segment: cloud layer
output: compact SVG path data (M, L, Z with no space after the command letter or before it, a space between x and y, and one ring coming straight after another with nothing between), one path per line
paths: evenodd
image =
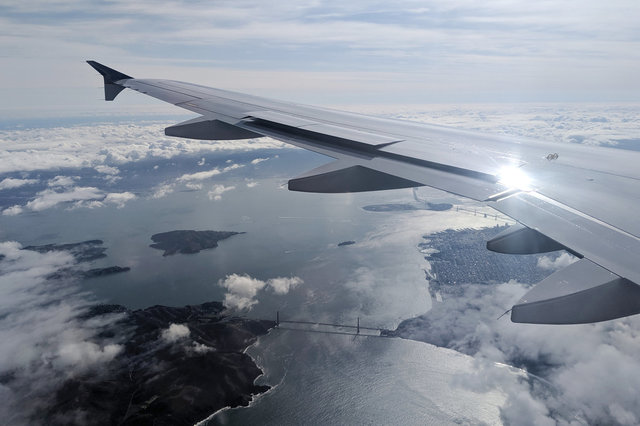
M282 148L285 144L266 138L241 141L194 141L162 137L162 127L155 122L139 124L123 124L44 128L13 130L0 130L0 140L3 148L0 153L0 191L21 191L18 199L25 199L30 195L31 199L23 204L5 204L2 213L6 215L15 215L25 212L40 211L60 205L74 208L85 207L91 208L113 205L120 208L138 196L129 190L132 178L138 182L140 173L151 174L148 178L155 179L155 188L143 188L143 192L149 191L152 198L161 198L181 187L191 190L202 190L202 182L241 168L246 165L231 162L209 170L186 173L181 168L174 171L181 174L165 182L154 176L165 176L168 171L163 174L150 172L143 165L141 170L132 170L137 163L164 162L174 159L221 152L243 152L268 148ZM219 200L224 192L231 190L233 186L216 185L208 192L211 200ZM49 178L42 183L40 178L43 173L53 175ZM205 164L200 160L195 166L201 167ZM122 190L113 191L115 184Z
M1 24L7 34L0 45L4 53L0 63L8 76L5 87L58 87L97 86L97 75L91 75L88 69L70 66L70 62L89 57L117 58L124 71L135 76L177 78L230 88L249 87L275 91L290 90L313 92L316 97L349 89L352 97L365 97L368 91L377 96L424 96L474 100L509 96L513 99L597 97L634 96L638 88L634 73L639 51L636 30L638 4L630 0L616 0L608 2L504 2L493 0L479 4L465 1L443 2L431 0L418 3L410 0L395 2L392 7L385 3L322 1L281 2L268 8L253 0L191 4L183 0L159 3L146 0L132 4L123 1L101 2L5 2ZM50 71L44 74L36 65L46 59Z
M129 192L117 193L106 193L94 187L64 187L62 190L58 189L48 189L35 194L35 198L28 202L24 206L16 205L7 208L2 211L2 215L12 216L28 211L32 211L37 212L52 208L59 205L67 205L73 208L86 207L90 208L101 207L105 205L112 204L119 208L123 208L127 202L136 198L135 194Z
M144 122L133 124L97 124L69 127L39 128L20 130L0 130L0 141L2 145L0 152L0 175L9 173L45 170L77 169L86 167L95 168L99 173L116 174L118 165L153 159L169 159L177 156L237 150L244 151L284 147L283 143L266 138L237 141L202 141L163 137L166 122ZM201 175L197 174L183 176L182 180L200 179ZM221 170L201 177L206 178L227 170ZM229 167L237 168L241 166L234 165Z

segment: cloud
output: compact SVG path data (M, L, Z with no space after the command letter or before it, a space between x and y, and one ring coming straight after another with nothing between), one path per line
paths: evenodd
M105 165L98 165L93 168L98 172L103 174L112 175L116 175L120 173L120 171L117 167L113 167Z
M267 284L275 293L279 295L283 295L288 293L292 289L303 283L302 279L298 277L293 277L289 278L279 277L280 278L268 279Z
M174 192L175 186L174 184L162 184L152 189L152 191L151 198L156 199L164 198L165 197L171 193Z
M0 416L11 424L31 424L36 411L41 410L52 400L64 379L86 373L90 368L102 368L122 351L122 347L116 339L97 340L97 336L104 328L113 324L121 318L120 314L102 316L88 320L79 319L94 302L72 281L46 279L49 275L57 271L74 266L75 261L71 253L61 252L40 253L21 249L21 244L14 242L0 242L0 255L4 256L0 262L0 339L3 343L0 347L0 376L4 378L0 390L3 399L0 405Z
M73 186L75 183L75 179L74 177L66 176L57 176L52 179L48 181L48 186L53 187L64 187Z
M247 275L232 274L227 276L224 280L219 280L218 285L228 290L224 297L223 305L229 309L244 310L250 310L258 301L256 298L258 292L266 287L271 289L275 294L280 295L287 294L290 290L303 283L302 279L298 277L278 277L264 281L253 278Z
M172 323L168 328L161 331L161 339L169 343L174 343L178 341L190 337L190 331L187 325L179 324Z
M243 165L233 164L222 169L215 168L208 171L198 172L191 174L185 174L176 179L177 182L185 182L203 180L209 179L214 176L236 169L243 167Z
M187 350L196 354L201 354L213 351L215 350L214 348L201 343L199 343L194 341L191 346L187 346Z
M235 186L230 186L218 185L214 185L214 187L208 192L208 196L210 200L214 200L217 201L221 200L223 192L224 193L235 189Z
M33 211L40 211L51 208L59 204L80 201L102 199L104 196L102 191L94 187L76 187L63 191L59 191L52 189L48 189L37 193L36 198L28 202L25 206L26 209Z
M251 161L252 166L253 165L256 165L260 163L268 160L268 158L256 158Z
M640 351L640 317L636 316L602 323L565 326L546 326L511 323L507 317L495 319L523 296L529 287L514 282L495 285L469 284L456 286L456 292L440 303L435 303L428 313L401 326L408 337L456 350L475 357L478 369L474 374L464 374L456 379L459 386L474 388L482 387L502 389L508 397L501 411L504 423L519 424L525 419L530 424L569 424L572 420L583 419L578 423L599 424L635 424L640 417L640 401L635 393L627 391L640 387L640 377L636 373L640 368L640 359L637 355ZM502 363L520 367L541 378L523 376L514 382L513 372L495 373L494 363Z
M4 178L0 183L0 190L12 189L27 185L31 185L35 184L40 181L36 179L26 179Z
M138 198L135 194L128 192L124 192L122 193L110 193L105 196L103 200L104 203L108 203L115 204L119 208L123 208L128 201Z
M24 210L21 206L17 205L14 205L3 210L1 214L8 216L14 216L22 213Z
M185 187L191 190L195 190L194 191L202 189L203 185L200 183L188 183L184 185L186 186Z
M224 298L224 306L231 309L244 310L248 310L259 301L254 299L260 289L265 288L266 282L252 278L247 275L232 274L228 276L223 280L219 281L218 285L228 290Z
M154 159L168 159L184 155L200 155L207 153L230 151L245 151L280 148L286 147L284 143L268 138L264 138L236 141L207 141L191 140L187 143L182 139L165 137L163 130L167 123L154 121L144 121L132 124L97 124L63 127L4 130L0 129L0 138L2 145L0 152L0 174L44 170L75 169L91 167L100 173L114 175L120 165ZM233 165L219 171L229 171L242 165Z
M90 74L66 66L65 59L53 53L62 51L81 58L99 49L104 57L120 58L124 71L137 75L182 76L184 80L231 88L257 87L275 91L296 84L312 88L316 97L333 95L326 89L373 92L373 96L407 93L418 99L428 97L430 88L449 101L462 91L470 101L474 92L496 100L504 93L531 101L535 91L542 92L543 99L554 101L553 92L578 98L586 91L592 92L591 99L626 89L637 94L637 84L631 71L638 57L634 21L635 4L629 0L610 3L589 2L578 8L571 2L541 2L529 7L524 15L521 2L488 2L478 5L467 2L414 2L407 0L396 3L392 8L364 2L350 2L348 6L337 2L282 2L279 6L257 12L261 5L253 1L237 3L216 2L193 8L186 2L180 1L159 5L150 1L101 3L56 2L55 19L47 2L35 2L29 6L9 1L1 23L7 34L1 49L7 53L3 66L8 79L4 87L75 87L79 84L90 86ZM142 47L150 39L167 46L174 58L171 64L163 60L164 72L157 74L158 60ZM33 66L44 56L57 79L48 79ZM215 60L194 59L204 46L218 46ZM257 44L262 45L259 58L239 54ZM237 69L224 69L220 63L237 63ZM297 72L273 72L277 67L301 70ZM108 44L98 36L109 32L111 37Z
M173 344L180 343L180 346L189 354L202 354L216 350L214 348L198 342L189 339L191 332L187 325L172 323L169 327L161 331L160 335L160 339L166 343Z
M16 215L28 211L41 211L55 207L61 204L72 204L71 208L92 208L101 207L107 204L113 204L122 209L127 202L136 198L135 194L128 192L103 194L104 192L94 187L61 187L56 185L56 189L47 189L37 193L35 198L23 206L13 206L6 209L2 213L9 216ZM56 178L57 181L63 180Z
M177 182L184 182L196 180L204 180L223 173L217 168L207 171L200 172L189 174L185 174L176 179Z
M246 182L246 186L249 188L253 188L257 186L258 186L259 183L257 181L253 181L251 180Z
M59 348L55 361L58 366L62 368L67 368L71 367L77 370L86 370L97 364L103 364L108 362L115 358L124 348L118 344L108 344L101 347L96 343L85 341L79 342L70 342L65 344Z
M553 271L561 269L568 266L573 263L579 260L579 259L572 255L566 252L562 252L560 255L554 258L553 256L543 256L538 259L537 266L543 269Z

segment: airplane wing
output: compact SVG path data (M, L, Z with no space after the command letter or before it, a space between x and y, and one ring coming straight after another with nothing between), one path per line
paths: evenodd
M511 310L512 322L547 324L572 324L598 322L640 313L640 223L634 209L640 206L640 152L486 135L447 127L380 118L279 101L176 81L133 78L93 61L87 62L104 77L105 100L113 100L125 87L197 113L200 117L166 128L165 135L195 139L218 140L242 139L267 136L332 157L333 161L289 181L288 188L295 191L337 193L428 186L482 202L516 220L518 224L487 242L487 248L497 252L515 254L532 254L564 249L578 257L578 261L544 279L525 295Z

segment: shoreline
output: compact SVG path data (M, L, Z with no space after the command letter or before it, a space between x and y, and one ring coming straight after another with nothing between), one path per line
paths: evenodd
M243 353L250 357L252 361L262 373L254 379L253 384L258 386L267 386L270 388L265 391L257 394L252 394L249 403L245 406L239 405L234 407L230 406L223 407L219 409L206 418L194 424L194 426L205 426L214 421L216 416L229 410L245 408L247 409L253 406L262 397L270 393L280 386L286 376L286 372L280 380L276 384L267 383L260 385L256 383L260 378L266 376L266 367L258 363L257 359L248 352L253 348L260 343L260 340L270 335L277 327L272 327L266 334L258 336L254 343L246 347Z

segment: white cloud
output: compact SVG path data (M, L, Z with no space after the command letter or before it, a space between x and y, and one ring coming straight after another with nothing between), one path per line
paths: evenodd
M303 283L302 279L298 277L279 277L267 280L266 282L246 275L232 274L219 281L218 285L228 290L224 297L223 305L229 309L246 310L250 310L258 301L256 298L258 292L266 287L271 289L275 294L282 295L286 294L293 288Z
M102 202L97 200L79 200L81 201L77 201L71 205L72 206L67 209L69 210L73 210L81 208L86 208L91 209L103 207L106 205Z
M9 130L0 130L0 140L2 144L0 151L0 174L15 172L90 167L100 172L114 175L119 165L156 158L167 159L182 155L196 155L204 153L241 150L246 151L264 149L282 148L286 145L269 138L265 138L237 141L204 141L192 140L187 143L182 139L165 137L163 130L167 123L147 122L131 124L95 124L82 126ZM234 165L219 171L222 172L241 167L241 165Z
M227 289L228 293L225 294L223 303L225 307L232 309L243 310L247 310L257 303L259 303L255 299L257 292L263 288L267 284L263 281L252 278L247 275L232 274L228 276L223 280L219 281L218 285Z
M161 338L165 341L169 343L174 343L178 341L186 338L190 336L190 331L187 325L182 324L178 324L172 323L168 328L161 331Z
M14 205L3 210L1 214L8 216L14 216L22 213L24 210L21 206L17 205Z
M110 361L116 357L123 349L122 345L118 344L108 344L101 347L96 343L84 341L78 342L70 342L65 344L59 348L55 361L60 367L65 368L71 367L75 369L85 370L97 364L102 364Z
M572 255L566 252L562 252L561 254L554 258L553 256L543 256L538 259L537 266L543 269L548 270L554 271L566 267L575 262L579 260L579 259Z
M70 188L66 186L62 187L56 185L55 189L48 189L38 192L35 198L23 206L13 206L6 209L1 213L9 216L18 214L28 211L41 211L55 207L61 204L71 204L71 208L92 208L101 207L107 204L113 204L121 208L129 201L137 198L135 194L128 192L103 194L104 192L94 187L76 187ZM58 181L63 180L55 178Z
M151 198L155 199L159 199L164 197L168 195L173 192L174 192L174 184L162 184L152 189L152 193Z
M246 186L249 188L253 188L257 186L258 186L258 182L256 181L251 180L246 182Z
M98 172L103 174L112 175L116 175L120 173L120 171L117 167L113 167L105 165L98 165L93 168Z
M214 185L214 186L208 193L208 195L209 199L217 201L221 200L223 192L224 193L235 189L235 186Z
M237 164L233 164L222 169L215 168L208 171L198 172L190 174L185 174L176 179L177 182L185 182L203 180L209 179L214 176L236 169L243 167L243 165Z
M201 354L213 351L215 350L214 348L194 341L190 347L187 347L187 350L197 354Z
M198 190L202 189L203 185L200 183L189 183L185 184L185 187L191 190Z
M190 174L185 174L176 179L177 182L184 182L198 180L204 180L223 173L217 168L208 171L198 172Z
M36 193L36 198L28 202L25 206L26 209L34 211L41 211L55 206L59 204L77 201L101 199L104 197L103 192L94 187L74 187L59 193L57 190L49 189Z
M256 158L251 161L251 164L255 165L268 160L268 158Z
M128 201L132 200L137 198L135 194L128 192L121 193L110 193L105 196L103 200L104 203L108 203L115 204L119 208L123 208Z
M64 187L73 186L75 183L75 177L65 176L57 176L52 179L48 181L48 186L53 187Z
M288 293L292 289L303 283L302 279L298 277L293 277L289 278L283 277L277 277L279 278L268 279L267 284L276 294L283 295Z
M27 185L31 185L35 184L40 181L36 179L26 179L4 178L0 183L0 190L12 189Z

